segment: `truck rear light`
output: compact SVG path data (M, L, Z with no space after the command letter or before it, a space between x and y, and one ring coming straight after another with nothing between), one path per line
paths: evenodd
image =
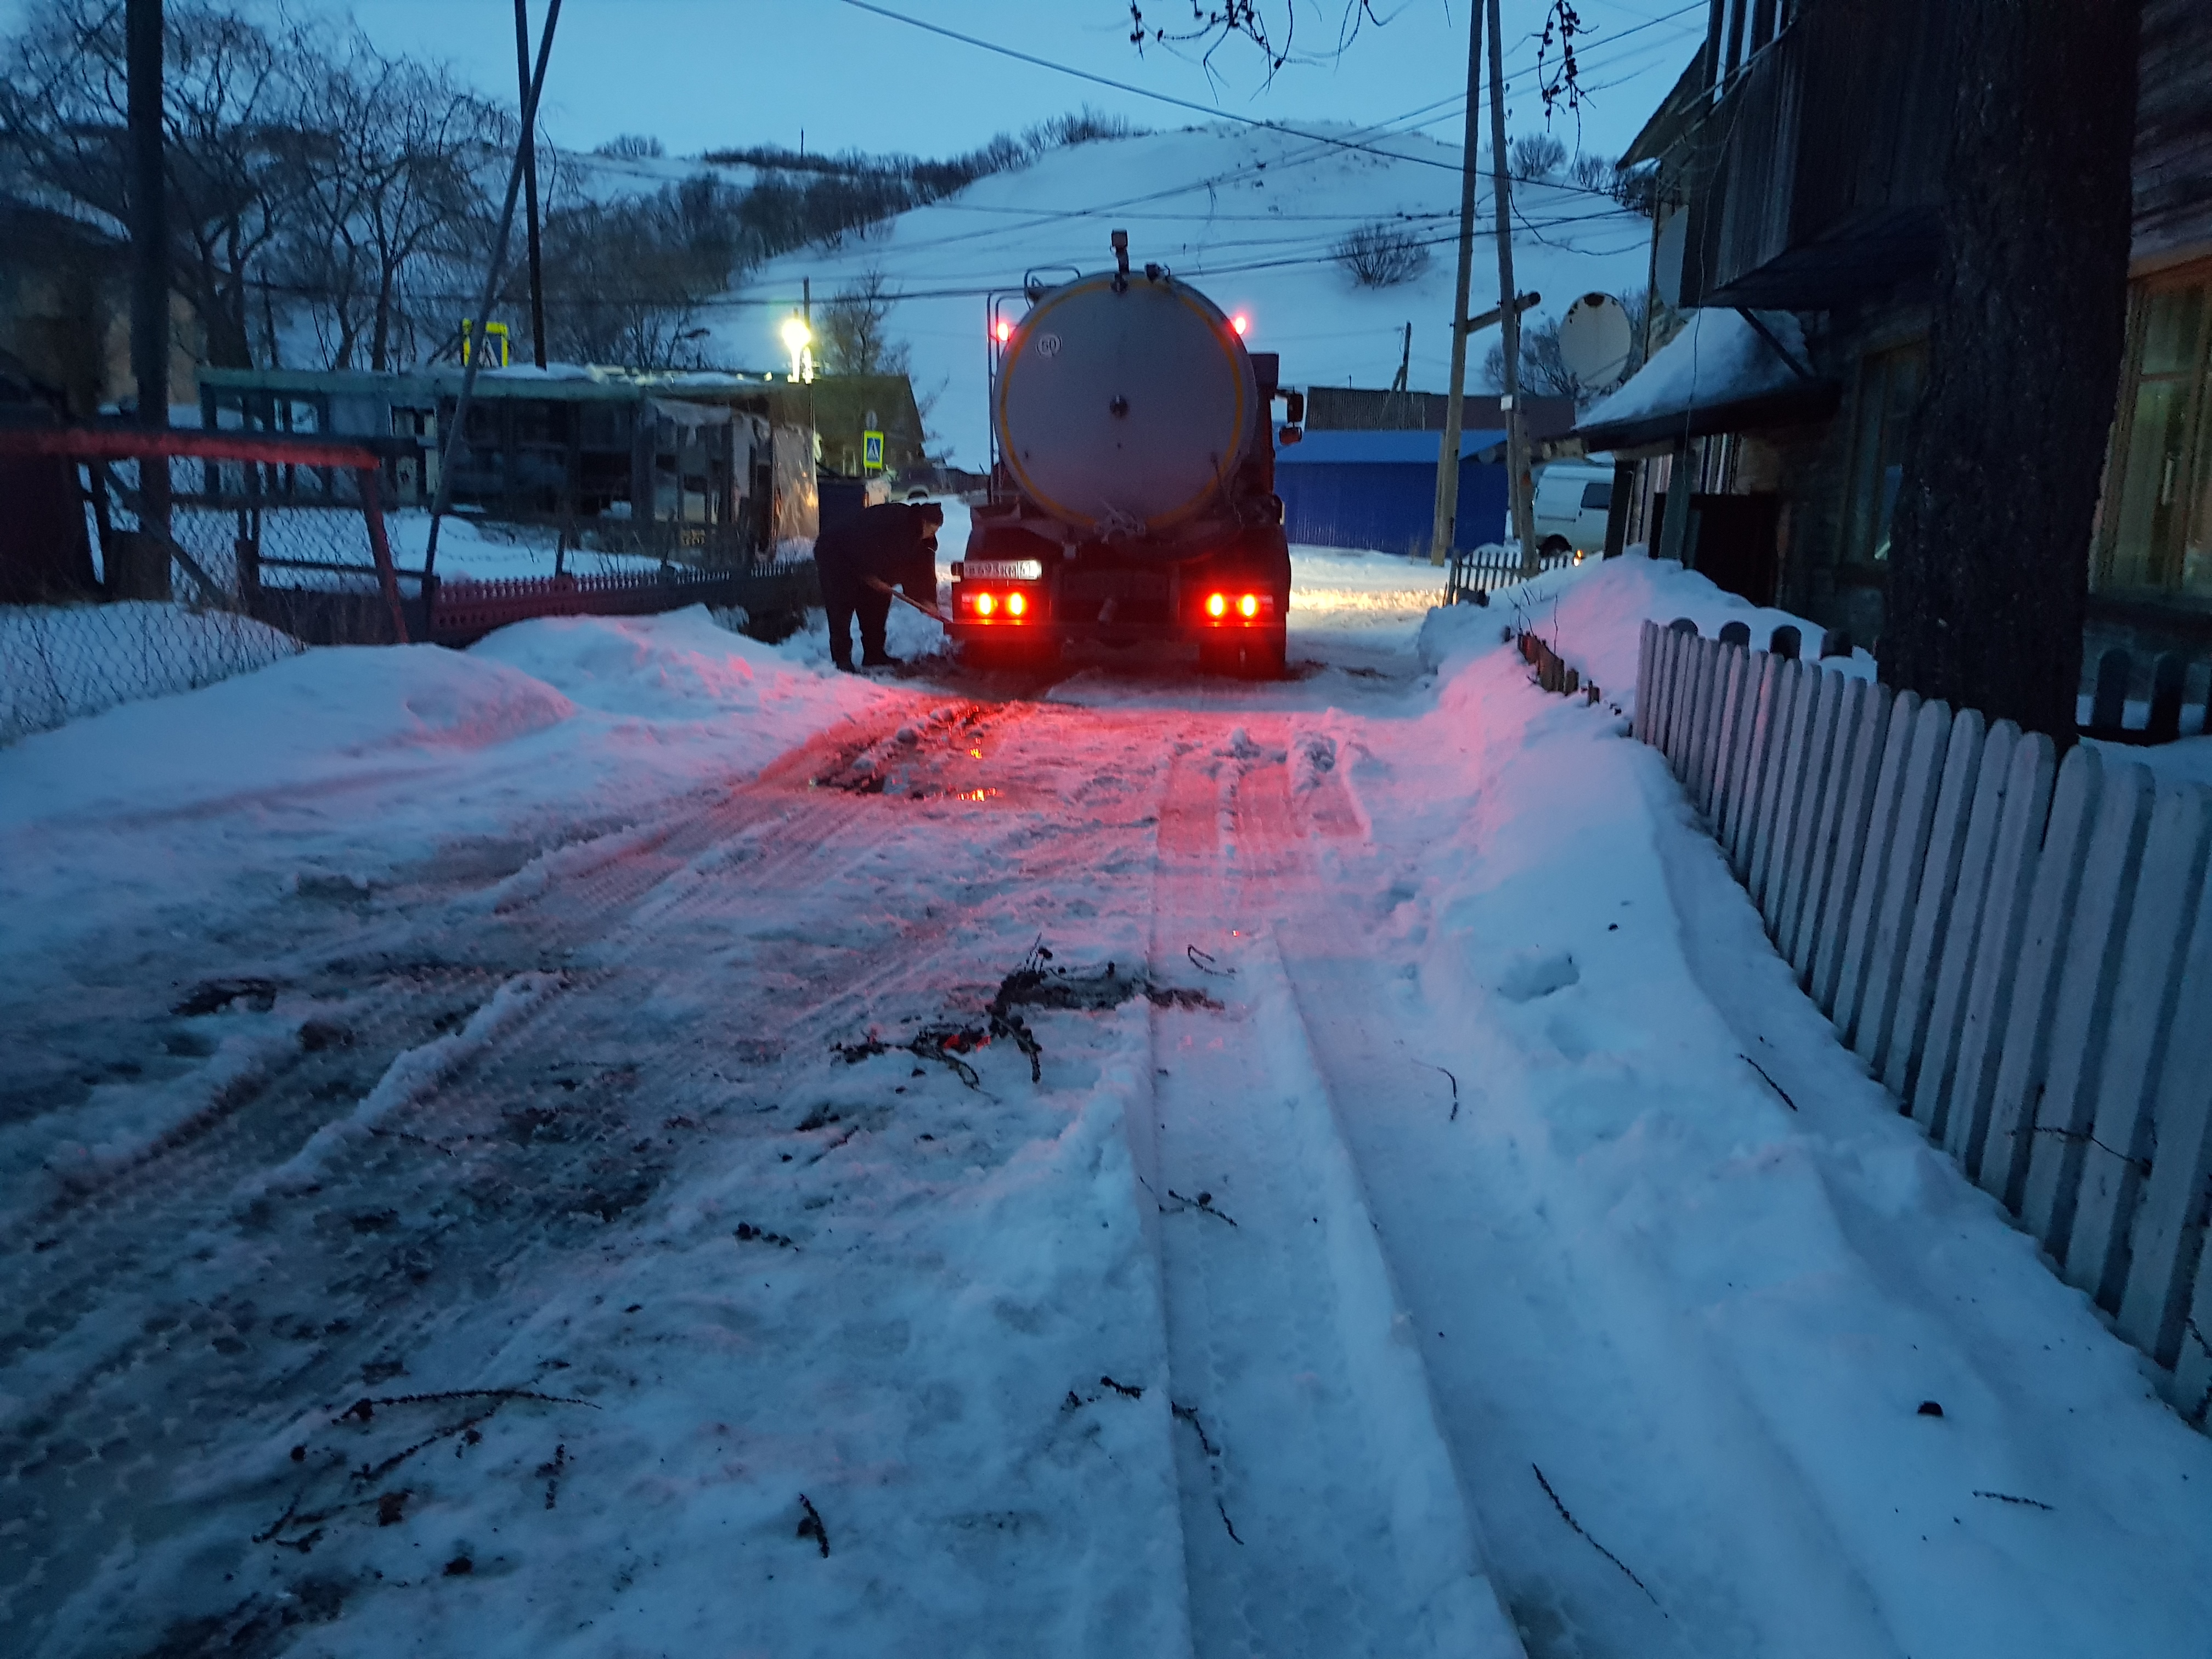
M1206 620L1216 623L1249 624L1272 614L1275 608L1275 598L1273 594L1249 592L1239 595L1217 592L1207 595L1201 606Z
M1026 622L1030 607L1030 594L1020 590L995 592L962 586L956 588L956 611L958 616L979 622L999 624Z

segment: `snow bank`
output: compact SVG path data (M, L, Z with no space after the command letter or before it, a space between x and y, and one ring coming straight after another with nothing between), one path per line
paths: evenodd
M1807 654L1816 653L1824 629L1808 619L1774 608L1755 606L1672 561L1624 556L1563 568L1498 594L1487 607L1467 605L1434 611L1422 629L1419 647L1425 665L1433 670L1461 665L1497 644L1505 626L1535 632L1625 712L1632 712L1643 620L1666 623L1686 616L1709 637L1729 622L1741 621L1749 628L1753 648L1765 649L1775 627L1797 627ZM1850 659L1830 659L1825 665L1858 678L1873 678L1876 668L1869 653L1857 647Z
M255 902L337 879L368 894L398 870L454 844L490 838L552 844L622 827L659 801L750 773L828 724L858 714L896 694L867 680L819 672L820 633L772 648L718 627L702 607L655 617L545 619L501 631L465 653L433 647L319 648L219 685L114 708L0 750L0 897L12 902L13 944L34 957L39 940L76 936L106 921L203 902L215 886L227 905Z

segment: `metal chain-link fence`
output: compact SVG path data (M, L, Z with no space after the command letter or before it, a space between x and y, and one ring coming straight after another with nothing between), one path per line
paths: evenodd
M404 635L404 610L388 557L380 560L374 458L228 434L40 430L0 432L0 458L19 523L0 545L7 597L24 602L0 605L0 744L131 701L194 689L299 654L307 641L383 643ZM134 443L144 451L171 443L200 453L129 453Z

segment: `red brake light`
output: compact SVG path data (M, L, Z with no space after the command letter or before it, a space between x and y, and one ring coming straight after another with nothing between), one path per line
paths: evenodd
M976 593L974 597L974 607L978 616L988 617L994 613L996 603L995 596L987 592Z
M1218 592L1209 596L1206 603L1206 610L1209 617L1218 619L1225 616L1227 610L1226 596Z
M1026 604L1024 596L1018 591L1006 595L1006 605L1007 613L1012 617L1018 618L1025 614Z
M1238 610L1241 616L1249 620L1256 617L1259 608L1259 604L1256 596L1248 593L1242 597L1238 604Z

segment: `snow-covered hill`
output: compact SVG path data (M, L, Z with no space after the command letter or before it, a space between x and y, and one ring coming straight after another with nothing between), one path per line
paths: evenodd
M781 356L775 333L809 278L817 303L872 270L903 298L890 316L890 334L910 345L917 393L942 390L931 417L933 433L960 465L981 466L988 453L985 289L1018 288L1030 270L1053 280L1110 264L1109 229L1129 229L1132 261L1164 263L1229 310L1250 316L1252 348L1281 353L1285 383L1388 386L1398 368L1403 326L1413 324L1412 386L1441 390L1448 368L1460 150L1417 135L1376 138L1349 125L1306 124L1300 131L1340 142L1225 125L1097 142L1048 153L1024 169L985 179L957 195L898 216L834 249L810 248L773 261L711 313L720 358L734 363L770 364ZM1641 289L1648 273L1649 223L1602 195L1563 185L1518 185L1515 192L1516 285L1543 295L1534 317L1557 317L1583 292ZM1358 287L1331 252L1346 232L1372 220L1395 221L1433 244L1427 270L1413 281L1382 290ZM1498 298L1494 241L1478 243L1471 310L1487 310ZM1482 390L1492 334L1477 337L1470 358L1470 390ZM1480 228L1492 224L1486 183Z

